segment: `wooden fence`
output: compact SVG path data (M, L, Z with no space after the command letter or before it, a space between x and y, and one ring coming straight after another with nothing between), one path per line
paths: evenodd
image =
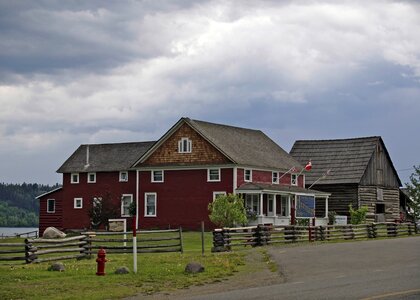
M30 238L28 237L38 238L38 230L34 230L36 231L31 231L23 233L16 233L12 235L4 235L3 232L0 236L0 239L13 238L19 238L23 237Z
M351 240L363 239L384 238L407 236L419 233L414 223L370 223L372 224L350 225L307 226L298 226L294 225L284 226L263 226L263 225L247 227L229 228L217 229L213 231L213 251L216 252L229 250L233 247L238 246L259 246L275 244L281 244L301 242L326 241Z
M92 258L92 254L96 254L99 249L106 249L107 253L132 253L133 249L131 232L85 232L80 235L61 239L44 239L40 238L34 239L26 239L20 243L14 243L0 242L0 261L20 261L24 263L38 263L50 261L70 259ZM170 230L137 231L137 253L183 252L182 228Z

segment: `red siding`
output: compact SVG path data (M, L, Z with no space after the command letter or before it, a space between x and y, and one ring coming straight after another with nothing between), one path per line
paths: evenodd
M252 182L261 183L272 184L272 171L265 171L252 169ZM244 169L239 169L238 167L237 172L237 183L238 187L245 183L244 178ZM291 174L289 173L285 175L280 179L280 184L287 185L291 185ZM300 187L304 187L303 180L303 175L300 175L298 179L298 186ZM284 173L279 172L279 177L283 175Z
M164 183L151 183L151 178L150 171L140 171L139 219L139 228L173 228L181 226L185 228L196 230L200 227L200 221L204 221L206 228L213 228L214 226L209 220L207 206L213 199L213 192L218 191L223 191L227 193L232 193L233 181L233 169L221 169L221 182L207 182L207 169L201 169L197 170L166 170L164 173ZM144 199L145 192L153 192L157 193L157 217L145 217L144 212L145 208Z
M62 230L62 218L63 214L62 205L62 201L63 189L56 191L45 196L40 198L39 215L39 235L41 236L46 228L52 226ZM48 199L55 199L55 213L47 213L47 203Z

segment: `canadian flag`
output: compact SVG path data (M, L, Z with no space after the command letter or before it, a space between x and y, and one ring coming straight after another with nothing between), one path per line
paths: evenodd
M305 168L306 171L310 171L312 167L312 164L310 160L306 165Z

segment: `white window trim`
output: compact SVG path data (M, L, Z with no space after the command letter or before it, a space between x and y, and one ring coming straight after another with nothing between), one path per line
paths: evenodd
M119 182L128 182L129 174L129 172L127 171L120 171L119 174ZM121 175L123 174L121 173L126 173L126 178L127 179L123 180Z
M222 195L226 196L226 192L224 191L214 191L213 194L213 201L215 200L217 195Z
M164 181L164 170L152 170L151 173L151 182L154 183L163 183ZM162 180L160 181L155 180L154 177L154 172L160 172L158 171L162 172Z
M122 199L125 197L130 197L131 199L130 205L133 201L133 194L122 194L121 197L121 217L127 217L131 216L129 214L125 215L123 214L124 210L123 208L124 208Z
M291 182L289 183L293 186L298 186L298 176L299 178L298 174L293 174L292 172L290 179L291 177ZM293 176L297 176L296 177L295 183L293 183Z
M80 174L78 173L71 173L71 184L78 184L80 181ZM77 181L73 181L74 174L75 175L77 175Z
M88 173L87 176L87 182L90 183L96 183L96 173L94 172L90 172L92 173ZM92 175L94 175L94 180L92 181L90 181L90 175L94 174Z
M191 153L192 151L192 140L191 140L187 137L182 137L178 142L178 153ZM183 145L185 140L186 142L187 140L187 149L184 149Z
M56 206L55 199L47 199L47 213L55 213ZM54 201L54 209L53 211L49 211L49 201Z
M75 198L74 199L74 209L82 209L83 207L83 198L79 197ZM77 206L77 201L80 200L80 207Z
M272 183L275 184L279 184L279 172L272 172ZM274 174L278 175L276 177L276 181L273 180L274 176Z
M221 180L221 169L219 168L208 168L207 171L207 181L210 182L220 182ZM218 170L218 179L210 179L210 170Z
M244 169L244 182L252 182L252 169ZM246 178L246 171L250 171L250 178L248 181Z
M144 217L157 217L157 193L155 192L149 192L144 194ZM148 215L147 212L147 196L149 195L154 195L155 199L155 214L153 215Z

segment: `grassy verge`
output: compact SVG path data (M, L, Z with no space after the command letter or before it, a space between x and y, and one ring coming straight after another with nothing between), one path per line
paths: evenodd
M132 269L132 254L109 254L106 266L107 276L96 276L96 259L72 260L63 261L66 268L65 272L58 272L46 271L50 263L23 265L0 265L0 278L1 284L0 299L113 299L133 295L137 293L152 293L160 291L177 289L221 280L243 269L245 264L244 253L238 252L210 254L211 235L207 232L205 246L206 252L204 256L201 255L201 246L200 233L188 232L184 234L184 254L177 253L159 254L138 254L138 274L114 275L115 268L122 266ZM192 261L199 262L205 266L205 272L193 275L184 273L185 264Z

